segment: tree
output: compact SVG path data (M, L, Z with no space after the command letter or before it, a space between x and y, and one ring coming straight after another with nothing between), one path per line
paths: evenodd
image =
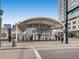
M3 32L1 35L1 37L3 37L5 39L7 35L5 35L7 34Z

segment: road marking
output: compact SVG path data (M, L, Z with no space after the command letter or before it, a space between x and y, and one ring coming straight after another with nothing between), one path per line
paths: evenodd
M37 59L42 59L42 58L39 53L36 49L33 49L36 55Z

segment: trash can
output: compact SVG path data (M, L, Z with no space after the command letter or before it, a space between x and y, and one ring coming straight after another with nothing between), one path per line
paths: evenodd
M16 42L14 38L12 41L12 47L15 47L16 46Z

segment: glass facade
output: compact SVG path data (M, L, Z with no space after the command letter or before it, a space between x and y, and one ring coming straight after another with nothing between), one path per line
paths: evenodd
M26 34L25 38L28 40L32 40L30 39L35 40L50 40L50 39L52 35L50 35L52 32L52 30L50 30L51 26L46 24L32 24L28 25L28 26L26 30ZM50 33L50 31L51 31L51 32Z
M10 28L11 28L11 24L4 24L4 29L7 30Z

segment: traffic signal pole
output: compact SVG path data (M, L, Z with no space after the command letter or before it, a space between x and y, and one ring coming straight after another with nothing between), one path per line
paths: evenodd
M65 0L66 4L65 5L65 10L66 8L65 13L65 18L66 16L65 21L65 43L68 44L69 43L68 40L68 17L69 13L73 12L74 10L79 9L79 6L77 6L74 8L68 11L68 0ZM78 0L78 2L79 2L79 1Z
M65 18L66 16L65 21L65 43L68 44L68 0L66 0L66 5L65 9L66 7L65 14Z

